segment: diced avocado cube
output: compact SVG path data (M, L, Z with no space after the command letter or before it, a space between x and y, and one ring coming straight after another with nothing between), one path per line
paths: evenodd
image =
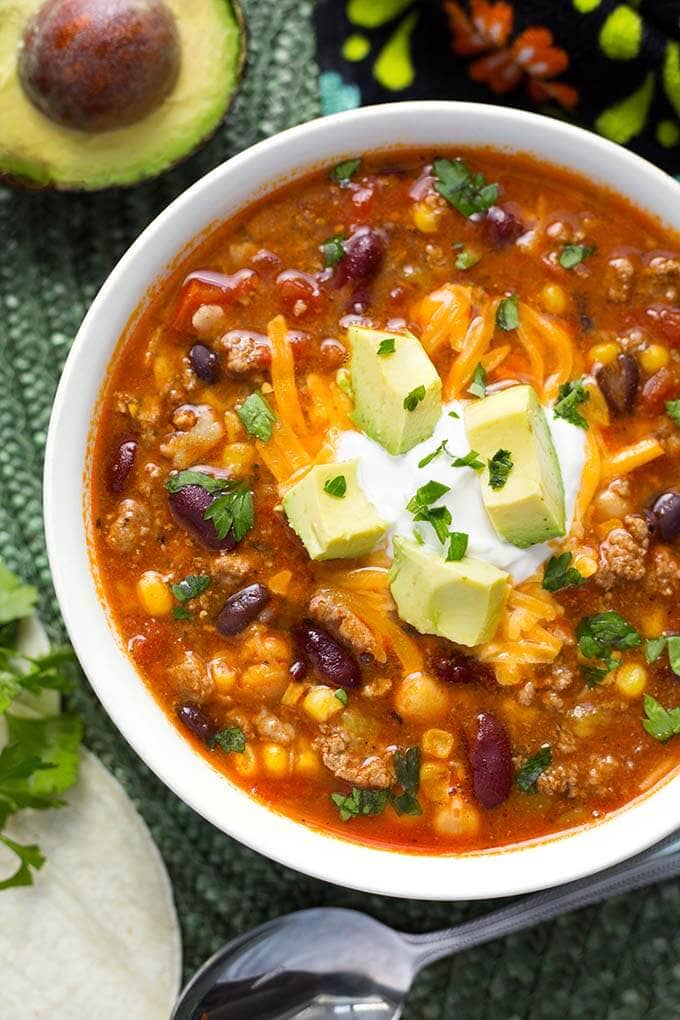
M438 635L458 644L472 646L491 640L498 625L509 588L509 575L490 564L470 557L450 562L412 541L399 537L394 538L394 561L389 574L390 586L400 618L422 633Z
M499 450L508 450L513 463L503 487L491 488L488 467L480 475L483 502L494 527L503 539L517 547L524 548L565 534L566 518L564 489L560 465L544 411L533 388L528 385L517 385L469 403L465 409L465 424L470 445L488 462Z
M379 516L360 488L357 476L357 460L316 465L285 494L282 504L289 523L304 545L311 559L316 560L359 557L369 553L389 527Z
M404 453L431 436L441 413L441 379L418 339L411 334L398 334L352 325L347 332L351 348L351 380L355 403L353 418L358 427L393 455Z

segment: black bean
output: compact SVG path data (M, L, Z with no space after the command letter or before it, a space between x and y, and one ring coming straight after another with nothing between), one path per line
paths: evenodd
M136 456L138 444L135 440L130 439L121 443L115 453L108 466L108 484L109 490L116 493L122 491L133 468Z
M612 413L618 416L630 413L633 408L639 383L639 369L636 361L630 354L622 353L613 361L606 365L599 365L595 372L595 377L598 384Z
M447 683L477 683L487 686L495 683L495 675L493 669L486 664L469 656L454 653L442 655L433 661L434 671L438 678Z
M361 672L359 664L354 654L324 629L311 621L306 620L294 626L292 632L298 655L309 662L327 681L339 687L352 688L359 686L361 679Z
M496 248L503 248L513 243L526 229L523 223L514 213L502 206L491 206L488 211L484 223L485 231L490 242Z
M346 279L355 281L371 279L376 276L381 267L384 256L384 245L381 235L370 228L361 227L345 242L345 256L341 263Z
M680 534L680 492L673 490L668 490L657 497L651 507L651 512L655 532L664 542L673 542Z
M216 628L223 636L233 636L244 630L250 623L254 621L263 608L267 605L271 597L271 593L267 587L259 583L254 583L232 594L227 600L215 621Z
M493 808L504 802L512 791L513 771L510 741L504 724L495 716L490 713L480 713L476 720L476 728L470 752L470 761L472 769L474 796L484 808Z
M231 529L223 539L219 538L212 520L205 520L204 513L217 496L198 485L186 485L176 492L170 493L168 498L170 510L173 516L178 523L187 529L196 540L207 548L231 551L237 544Z
M177 710L177 715L184 726L206 743L209 743L215 732L215 727L211 722L203 711L198 706L191 702L187 702L180 705Z
M202 381L208 384L212 384L216 382L219 376L219 361L216 353L207 346L201 343L195 343L189 351L189 360L193 371Z

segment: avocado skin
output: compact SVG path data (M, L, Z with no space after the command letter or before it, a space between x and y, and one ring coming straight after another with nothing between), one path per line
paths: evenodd
M23 174L2 169L2 153L0 153L0 185L30 191L58 191L68 193L94 192L109 190L126 189L135 186L143 181L150 181L181 165L211 140L228 117L239 92L247 60L249 33L247 21L240 0L222 0L232 11L237 23L239 43L239 50L234 70L234 83L222 113L200 139L194 142L181 156L169 161L166 165L148 173L143 172L134 180L95 184L90 184L86 179L70 182L47 180L41 180L31 177L29 173Z

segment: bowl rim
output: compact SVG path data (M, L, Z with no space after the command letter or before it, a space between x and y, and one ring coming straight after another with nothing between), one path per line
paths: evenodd
M590 172L606 187L602 166L614 166L617 175L635 180L646 197L643 203L616 185L610 189L663 218L664 200L680 209L680 183L639 156L581 128L533 113L492 105L446 101L415 101L360 108L307 122L263 140L227 160L185 190L149 224L118 261L85 315L65 364L52 409L45 452L44 513L47 550L56 594L73 646L90 683L116 727L140 757L176 795L225 834L281 864L323 880L370 893L431 900L494 898L558 885L587 875L639 853L680 825L680 771L602 820L526 843L455 855L412 854L344 839L292 819L244 793L196 751L169 720L135 670L99 596L89 557L83 506L92 437L91 422L96 413L107 365L124 329L114 328L120 294L128 294L122 305L138 308L151 283L136 288L134 280L145 260L158 263L156 281L204 230L183 228L193 204L203 205L229 190L224 184L263 165L277 166L277 158L293 163L298 148L328 145L335 153L324 160L305 158L288 174L269 170L264 192L275 190L285 179L302 176L316 165L340 160L353 151L444 146L436 131L451 132L451 147L457 130L464 130L460 146L486 145L534 154L584 177ZM369 139L382 128L395 131L393 143L350 145L355 132ZM523 138L549 139L565 158L542 154L541 143L525 144ZM398 131L432 134L431 141L401 141ZM477 141L475 133L479 128L494 138L508 136L507 142ZM253 190L249 197L234 204L231 214L260 196ZM577 147L589 171L569 159ZM99 360L104 367L101 374L91 368ZM334 146L333 135L347 140Z

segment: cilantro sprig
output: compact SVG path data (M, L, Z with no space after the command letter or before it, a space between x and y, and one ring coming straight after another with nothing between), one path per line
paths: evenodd
M529 757L517 773L516 780L518 787L525 793L532 793L536 792L537 786L537 781L543 773L552 763L552 750L550 744L543 744L533 756Z
M476 397L483 398L486 393L486 382L487 380L486 371L480 362L475 368L471 382L467 389L469 393Z
M419 403L423 401L426 395L426 389L424 385L419 385L409 392L403 400L403 405L404 409L410 412L414 411Z
M558 262L561 267L567 270L571 270L593 254L596 250L594 246L588 246L580 244L565 244L559 256Z
M273 410L261 392L255 391L249 395L236 411L238 416L245 428L247 433L254 436L264 442L269 442L272 436L273 428L277 418Z
M513 467L512 457L510 451L503 449L498 449L488 461L489 475L489 484L492 489L497 490L503 488L507 482L508 478Z
M645 641L645 658L647 662L651 664L658 660L665 651L667 651L669 663L672 671L676 676L680 676L680 635L662 635Z
M643 700L645 715L643 722L643 727L648 734L661 743L665 743L680 732L680 707L667 709L663 706L651 695L645 694Z
M440 542L445 543L448 536L448 529L452 519L450 511L444 506L437 507L432 506L449 491L450 487L436 481L432 480L419 488L407 504L407 510L412 513L415 521L421 521L429 523L433 528Z
M496 313L496 323L498 327L504 331L511 331L516 329L520 326L520 321L518 297L515 293L502 299L499 304Z
M416 746L411 746L405 752L395 751L393 757L396 785L391 789L364 789L353 787L349 794L337 793L331 794L331 800L337 809L341 821L346 822L358 816L376 816L381 814L390 803L397 814L420 815L422 810L417 798L419 783L421 758L420 749Z
M324 263L324 268L330 268L334 266L343 259L346 253L345 244L345 237L341 234L335 234L323 241L321 245L321 249Z
M361 162L361 158L353 158L341 162L332 168L329 175L332 180L344 188L349 187L352 179L360 168Z
M174 493L189 485L199 486L217 497L208 505L203 514L203 520L212 521L217 537L221 542L231 530L236 541L240 541L254 525L254 510L253 493L242 483L236 483L228 479L218 478L203 472L192 470L185 470L171 474L166 481L166 488L170 493Z
M588 402L591 396L585 387L582 379L566 382L559 387L558 399L553 408L553 413L556 418L561 418L585 430L589 428L588 422L578 409L579 406Z
M433 163L434 188L444 199L466 218L486 212L498 199L499 187L494 183L488 183L481 172L473 173L462 159L436 158Z
M588 580L572 565L573 553L565 552L557 556L551 556L546 565L542 583L544 589L551 592L555 592L564 588L582 584Z
M608 673L618 665L619 659L612 654L613 651L624 651L640 646L642 640L636 629L618 613L614 611L608 611L583 618L576 627L577 647L584 658L601 661L602 665L593 664L581 667L586 684L590 687L597 686Z

